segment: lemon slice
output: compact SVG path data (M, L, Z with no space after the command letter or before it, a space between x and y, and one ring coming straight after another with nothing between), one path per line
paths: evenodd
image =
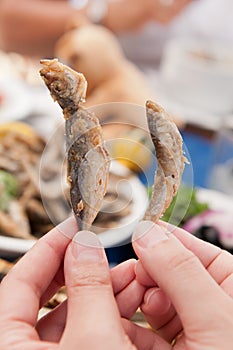
M6 137L9 133L13 132L14 133L19 134L26 137L38 137L36 133L32 127L25 123L19 122L10 122L8 123L0 124L0 138L2 138Z
M152 158L151 144L149 143L148 138L145 133L135 130L124 135L120 138L116 138L111 145L111 156L115 159L122 163L130 169L136 172L144 171L151 164Z

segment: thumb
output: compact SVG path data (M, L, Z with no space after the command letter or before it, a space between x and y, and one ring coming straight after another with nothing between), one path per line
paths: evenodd
M171 234L167 234L163 228L149 221L143 221L137 227L133 237L133 245L135 251L142 263L145 270L154 281L165 293L172 302L177 312L180 317L184 327L190 325L197 324L201 325L207 321L207 318L213 319L213 313L217 313L217 305L219 300L224 296L223 292L214 280L209 274L196 256L191 251L184 247L180 241L176 237Z
M124 338L119 313L115 301L112 289L110 275L107 261L104 250L96 235L87 231L81 231L76 235L66 251L64 267L65 279L67 289L68 301L67 320L65 330L61 341L62 349L77 349L77 347L81 349L99 349L98 345L102 349L110 349L116 341L116 349L119 348L119 342Z

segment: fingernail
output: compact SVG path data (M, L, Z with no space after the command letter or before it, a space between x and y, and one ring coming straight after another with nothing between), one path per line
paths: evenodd
M104 256L103 248L98 238L94 233L87 231L81 231L75 235L72 242L72 251L73 255L77 260L82 261L95 261L97 262L103 260Z
M148 304L152 301L153 297L157 295L158 291L158 289L151 289L153 290L149 291L145 294L144 301L145 304L150 305Z
M160 304L160 309L158 310L157 308L157 313L158 311L160 315L164 314L168 311L171 306L171 302L168 298L160 288L153 288L146 293L144 299L144 304L153 308L153 304Z
M168 222L162 221L161 221L157 224L159 224L159 226L165 229L167 234L168 234L168 235L173 233L176 229L177 231L177 226L174 225Z
M56 230L69 239L71 239L74 237L78 230L78 227L75 218L72 216L67 219L59 224L56 228Z
M153 246L159 242L165 240L169 239L168 238L164 230L158 225L157 225L150 221L141 221L136 228L134 232L132 237L133 241L136 241L140 246L144 248Z

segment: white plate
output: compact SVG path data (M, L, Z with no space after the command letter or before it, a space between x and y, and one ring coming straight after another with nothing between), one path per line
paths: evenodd
M201 188L197 190L197 197L199 201L207 203L209 205L211 209L215 210L219 210L232 213L233 215L233 197L224 193L214 190L213 190Z
M32 109L32 105L30 96L29 92L23 82L19 80L13 79L12 76L9 80L5 78L0 79L0 94L3 95L3 101L0 105L0 123L9 122L26 118L29 114Z
M126 179L128 180L127 188L130 189L130 197L132 204L130 214L120 221L119 226L114 228L109 229L103 232L98 234L99 239L105 248L119 246L123 244L130 239L134 228L137 223L143 216L145 212L148 205L148 197L147 192L145 186L141 182L135 174ZM32 240L18 239L4 236L0 236L0 257L11 258L16 257L25 253L34 245L36 241ZM124 176L124 172L128 173L128 169L116 162L111 163L111 168L113 172L118 174Z
M5 258L15 258L25 253L26 252L34 245L36 241L32 240L27 240L14 238L2 236L0 236L0 257Z

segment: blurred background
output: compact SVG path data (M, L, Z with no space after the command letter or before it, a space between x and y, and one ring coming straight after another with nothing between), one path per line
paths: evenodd
M86 106L93 109L102 122L104 134L113 162L107 196L94 227L106 248L110 264L114 265L134 255L130 243L130 237L136 222L142 218L150 197L156 166L156 158L148 133L144 108L146 100L151 99L162 105L169 113L177 125L183 137L185 153L190 163L186 167L179 193L162 219L186 228L191 233L233 252L233 54L233 0L22 0L0 0L0 259L0 273L5 274L15 260L27 251L39 237L70 214L70 207L67 203L65 175L65 143L62 111L52 100L39 75L40 59L57 57L63 63L84 74L88 82Z

